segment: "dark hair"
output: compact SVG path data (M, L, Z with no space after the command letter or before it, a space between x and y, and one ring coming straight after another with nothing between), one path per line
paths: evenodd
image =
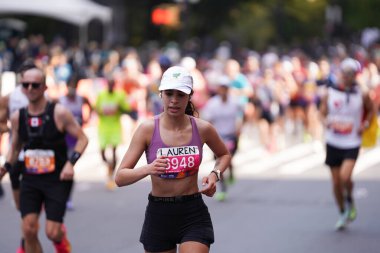
M75 72L73 72L70 76L67 82L67 86L75 87L76 88L78 83L81 79L79 74Z
M18 69L18 74L19 72L22 76L24 72L28 70L36 68L37 70L38 68L34 62L34 60L30 58L26 60L20 65L20 67Z
M191 101L190 99L187 105L185 110L185 114L196 117L200 116L199 115L199 114L194 105ZM193 91L191 91L190 96L191 97L193 93Z

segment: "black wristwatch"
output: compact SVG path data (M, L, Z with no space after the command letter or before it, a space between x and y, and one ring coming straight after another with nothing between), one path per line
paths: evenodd
M215 169L217 170L212 170L211 173L214 173L216 175L217 179L217 181L220 181L221 173L219 169Z

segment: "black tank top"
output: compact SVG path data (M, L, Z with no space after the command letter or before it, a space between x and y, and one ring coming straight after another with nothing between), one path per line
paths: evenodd
M65 140L65 133L58 130L54 120L54 115L55 103L48 102L46 106L45 110L42 114L33 116L29 114L26 107L20 109L19 120L19 136L25 152L30 151L38 150L38 152L53 151L54 155L54 163L55 167L53 172L51 172L40 174L31 174L25 169L24 177L35 177L37 176L47 178L54 180L59 180L59 176L62 169L67 160L67 146ZM27 161L25 158L25 166L27 166Z

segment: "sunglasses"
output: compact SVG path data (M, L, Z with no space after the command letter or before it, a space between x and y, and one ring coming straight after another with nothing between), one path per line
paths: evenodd
M41 85L41 83L35 82L24 82L23 81L22 86L24 89L28 89L31 84L32 88L33 89L38 89Z

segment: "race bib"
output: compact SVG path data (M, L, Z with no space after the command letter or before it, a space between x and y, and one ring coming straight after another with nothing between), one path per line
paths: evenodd
M26 150L24 155L25 161L25 165L26 173L31 174L45 174L49 173L54 172L55 168L55 158L54 151L50 150L47 150L35 149L33 150Z
M352 133L354 125L353 121L349 118L345 118L341 117L342 118L337 118L331 119L329 124L329 128L333 130L334 133L342 135L348 135Z
M160 175L160 177L165 178L183 178L194 174L198 171L200 164L200 152L198 146L184 146L182 147L158 148L156 156L157 158L163 156L167 157L168 161L168 166L166 170L165 174Z
M102 105L102 110L104 115L115 115L118 111L118 104L114 103L110 103Z

